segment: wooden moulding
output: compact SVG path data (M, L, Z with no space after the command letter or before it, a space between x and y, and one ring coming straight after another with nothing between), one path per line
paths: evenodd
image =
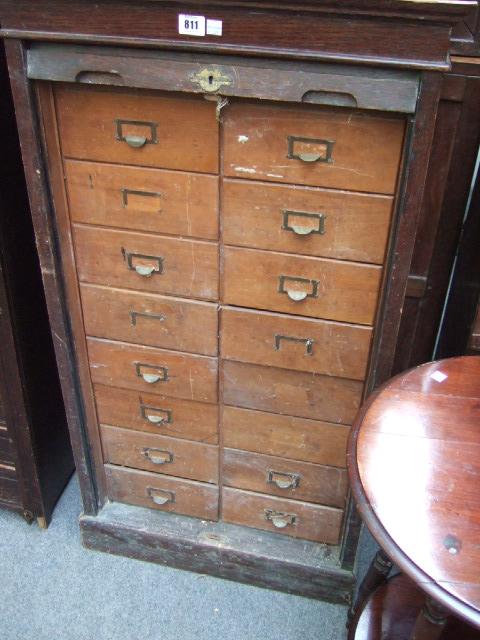
M330 546L301 540L301 545L295 539L221 522L217 523L208 522L189 517L116 503L106 504L97 517L81 516L80 521L83 542L86 547L138 559L233 580L245 583L342 604L348 603L354 583L353 573L340 569L335 549Z

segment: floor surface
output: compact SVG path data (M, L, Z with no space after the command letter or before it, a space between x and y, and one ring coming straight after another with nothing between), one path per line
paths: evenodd
M77 521L81 506L77 481L75 477L69 484L56 509L52 523L47 531L40 530L36 524L29 527L19 515L0 509L0 640L296 640L345 640L346 608L313 600L124 558L86 550L81 546ZM363 534L359 574L363 572L375 549L368 535Z

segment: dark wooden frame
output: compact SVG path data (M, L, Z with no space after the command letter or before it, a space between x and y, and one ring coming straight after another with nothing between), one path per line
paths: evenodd
M342 3L341 10L332 2L276 3L274 10L271 2L227 1L217 10L218 2L188 4L202 4L202 12L217 18L222 10L243 26L242 17L254 8L262 10L267 24L274 15L282 15L289 44L274 49L259 45L261 28L252 33L240 29L232 32L232 44L187 43L171 31L168 21L159 22L152 18L158 12L180 11L183 3L138 2L134 5L135 15L148 13L149 26L134 24L123 0L94 4L99 10L116 8L115 19L102 23L91 2L65 2L61 0L39 0L40 4L53 10L44 12L24 1L0 0L0 9L24 158L50 318L86 515L81 520L84 542L90 547L196 570L335 601L348 601L353 583L353 570L360 523L350 501L344 529L344 542L339 555L319 566L309 561L284 560L289 554L273 554L267 563L260 554L245 548L241 531L230 530L231 540L220 552L213 542L198 538L194 546L202 561L185 559L183 547L193 543L185 531L189 519L178 517L177 538L165 528L163 514L135 507L104 504L105 497L94 469L95 447L86 428L86 409L80 397L81 384L71 318L64 303L68 276L61 266L57 228L54 221L45 152L40 143L42 135L33 88L25 73L25 40L88 42L182 50L209 51L303 59L346 61L423 69L416 114L410 118L400 199L391 238L390 259L384 275L388 282L381 301L367 388L368 393L390 376L419 213L418 203L422 200L441 87L441 75L433 70L448 69L448 40L451 28L474 3L451 4L447 1L436 4L393 0L382 3L360 0ZM303 25L319 18L316 34L319 42L335 27L336 51L311 48L298 30L297 18L301 18ZM377 38L375 51L362 55L366 34ZM356 38L350 30L351 13L358 18ZM403 33L406 40L400 45L394 34ZM48 14L48 24L40 18ZM359 34L358 23L365 30Z

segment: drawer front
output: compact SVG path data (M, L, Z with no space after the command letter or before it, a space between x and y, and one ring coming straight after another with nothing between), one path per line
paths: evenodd
M218 125L215 114L215 104L198 97L162 95L158 93L115 89L105 89L80 86L55 84L55 95L62 148L64 157L106 162L215 173L218 169Z
M311 108L304 106L300 108L279 106L234 104L224 112L224 175L242 178L328 187L349 190L393 194L395 190L404 135L404 120L393 117L381 117L345 109Z
M313 320L255 311L224 308L222 312L221 356L226 359L323 374L361 380L365 378L371 339L372 330L368 327L347 325L319 320Z
M113 388L95 384L94 390L99 422L143 432L147 432L199 441L210 444L218 444L218 410L217 405L213 405L183 400L141 392Z
M13 467L5 468L0 463L0 503L4 503L9 505L13 504L17 505L21 504L20 490L19 488L15 470Z
M253 493L225 487L222 491L223 517L224 521L256 528L304 539L332 544L338 544L343 516L343 512L339 509Z
M195 237L213 240L218 239L218 177L152 169L119 166L67 160L65 164L71 219L76 222L136 230Z
M160 475L148 472L118 468L112 465L105 465L105 469L108 495L111 500L186 515L209 520L218 520L218 487L212 485Z
M143 433L102 425L101 430L102 445L105 462L121 466L135 468L210 483L218 483L218 447L204 444L157 435Z
M225 180L223 184L223 239L226 244L301 254L379 264L384 261L392 209L392 197L333 191L303 187L305 188L235 180Z
M217 355L218 347L218 316L217 305L195 301L187 301L173 298L83 284L81 288L81 293L85 330L88 335L101 338L106 338L208 355ZM198 331L198 327L202 327L202 332Z
M216 300L218 296L218 249L216 244L204 242L172 238L79 226L74 225L74 239L79 279L84 282L131 289Z
M223 301L227 304L277 311L301 315L361 324L372 324L375 316L378 293L381 280L381 268L377 266L297 256L245 249L226 247L224 255L224 286Z
M144 347L89 338L87 342L92 382L104 385L169 396L202 402L217 403L218 364L216 359L201 356L197 356Z
M12 443L7 433L6 429L1 428L4 425L0 425L0 464L3 463L9 465L9 464L13 465L15 461L15 457L13 448Z
M223 444L227 447L272 455L307 462L340 467L346 467L346 447L350 427L343 425L257 411L227 406L222 408L222 422Z
M363 386L360 382L307 373L235 362L224 361L224 387L223 391L224 403L228 405L326 421L335 423L352 424L360 405Z
M344 507L347 488L347 474L345 469L323 466L241 451L226 448L223 453L222 472L223 483L228 486L256 492L275 495L280 497L318 503L335 507Z

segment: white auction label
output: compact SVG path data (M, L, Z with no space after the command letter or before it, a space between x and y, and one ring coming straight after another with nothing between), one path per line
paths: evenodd
M207 19L206 24L206 31L207 35L222 36L222 20L219 20Z
M185 35L198 36L205 36L206 20L204 16L199 16L184 14L179 14L178 19L178 30L179 34Z

